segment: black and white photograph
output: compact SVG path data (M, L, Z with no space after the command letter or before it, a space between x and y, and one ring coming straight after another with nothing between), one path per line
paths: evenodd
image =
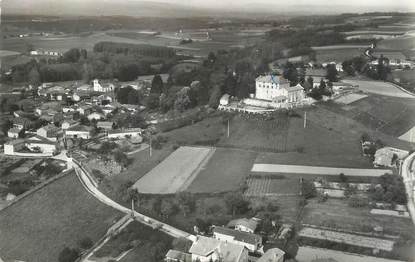
M0 262L415 262L415 0L122 0L0 0Z

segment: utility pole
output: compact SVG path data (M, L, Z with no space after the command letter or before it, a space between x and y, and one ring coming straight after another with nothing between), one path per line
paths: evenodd
M229 139L230 133L230 121L228 118L227 125L227 136Z
M135 213L134 208L134 200L132 197L131 202L131 212L133 218Z
M305 111L304 113L304 128L306 128L307 119L307 115Z

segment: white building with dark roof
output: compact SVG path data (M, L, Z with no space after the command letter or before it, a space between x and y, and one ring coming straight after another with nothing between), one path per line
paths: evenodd
M213 237L216 239L227 242L232 243L246 247L249 251L254 252L261 248L262 246L262 237L258 235L251 233L235 230L223 227L220 227L216 226L213 230Z

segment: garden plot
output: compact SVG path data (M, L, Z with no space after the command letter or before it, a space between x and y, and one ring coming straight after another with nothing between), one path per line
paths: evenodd
M197 175L200 170L213 154L216 149L204 147L190 147L184 146L179 148L154 168L135 183L133 187L142 193L159 194L170 194L185 190Z
M254 164L251 171L254 172L277 173L293 173L300 174L323 175L333 175L337 176L342 173L348 176L357 176L378 177L383 175L386 173L392 174L392 171L388 169L368 169L346 168L339 168L316 166L305 166L297 165L263 164Z
M393 250L394 241L383 239L363 236L333 231L323 229L319 229L315 228L305 227L299 232L299 236L309 238L324 240L340 243L343 243L355 246L363 247L382 250L389 251L389 252Z
M274 178L267 176L252 176L247 179L247 190L245 191L245 195L250 197L277 196L295 196L299 195L300 190L299 185L299 178Z

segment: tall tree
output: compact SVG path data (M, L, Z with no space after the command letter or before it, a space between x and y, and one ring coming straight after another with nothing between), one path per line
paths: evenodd
M162 79L160 75L156 74L153 79L151 85L151 93L158 94L162 93L164 89L163 83Z
M336 69L335 64L328 64L327 67L327 71L326 78L331 82L337 82L338 78L338 73Z

